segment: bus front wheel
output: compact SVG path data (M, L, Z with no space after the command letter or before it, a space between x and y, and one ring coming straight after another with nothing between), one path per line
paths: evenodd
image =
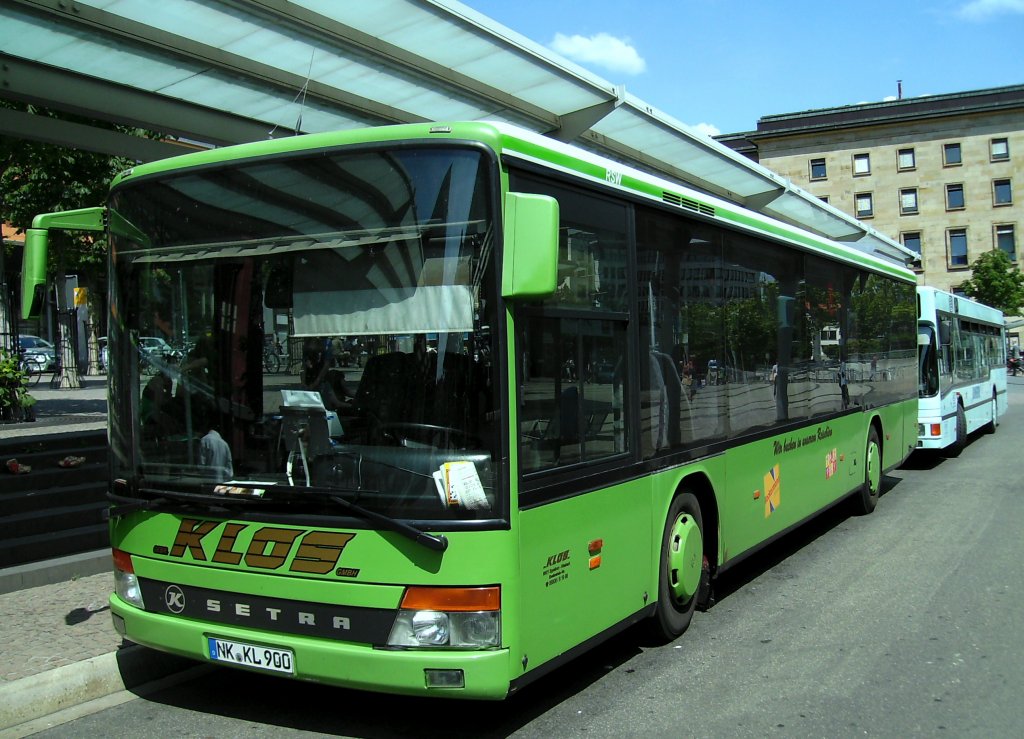
M872 513L877 504L881 485L882 453L877 429L872 425L869 430L865 453L865 478L860 490L854 497L854 507L857 514L866 514Z
M689 626L696 608L699 596L706 584L709 573L707 559L704 554L703 524L699 502L692 493L684 492L677 496L671 504L663 532L656 609L650 623L652 635L660 641L671 641L681 635Z
M956 413L956 436L954 442L947 449L947 457L958 457L966 446L967 438L967 423L964 409L962 404L958 403Z

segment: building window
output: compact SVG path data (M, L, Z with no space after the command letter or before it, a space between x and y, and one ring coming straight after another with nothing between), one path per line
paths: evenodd
M1012 261L1016 261L1015 244L1015 230L1014 225L1006 224L1001 225L997 224L995 227L995 236L996 246L1007 254Z
M862 176L871 174L870 159L870 155L866 153L861 154L855 154L853 157L853 176Z
M829 203L829 196L825 195L826 196L819 196L819 200L826 204Z
M871 217L873 214L873 200L872 195L869 191L868 193L857 193L855 196L855 211L856 217L861 218Z
M954 296L962 298L968 297L965 290L962 286L955 286L951 288L951 292Z
M921 256L921 232L904 232L901 236L901 240L904 247L913 252L920 258Z
M1012 191L1010 179L999 179L993 181L993 205L997 206L1012 205Z
M947 232L948 244L948 265L953 268L968 267L967 231L964 227L959 229L951 229Z
M826 162L824 158L810 160L810 180L822 180L827 178Z
M898 150L898 170L903 171L916 169L916 158L914 148L906 148Z
M961 147L959 143L944 144L943 154L945 166L958 166L962 164Z
M904 188L900 190L900 211L901 215L918 214L918 195L917 188Z
M1008 139L1004 138L995 138L991 140L990 147L990 157L991 161L1001 161L1009 159Z
M964 193L962 184L946 184L946 209L951 210L964 209Z

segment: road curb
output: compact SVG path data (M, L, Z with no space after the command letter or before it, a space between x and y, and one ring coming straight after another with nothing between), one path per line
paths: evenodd
M77 554L69 555L39 562L23 564L0 569L0 595L30 588L58 583L82 577L113 571L111 549L105 548ZM113 588L113 579L111 579L111 591Z
M157 680L196 665L195 661L132 644L116 651L0 685L0 732L53 713Z

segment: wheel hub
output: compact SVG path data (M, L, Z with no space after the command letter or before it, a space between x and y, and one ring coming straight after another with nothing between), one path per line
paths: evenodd
M867 454L867 474L868 484L872 493L876 493L879 489L880 479L879 447L875 444L869 444Z
M686 602L696 595L700 583L703 557L703 547L701 531L695 519L687 513L682 513L673 526L669 542L668 562L669 570L669 586L676 601Z

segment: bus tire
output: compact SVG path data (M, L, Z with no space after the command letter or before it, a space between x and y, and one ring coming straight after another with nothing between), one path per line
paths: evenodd
M680 636L688 628L698 604L700 594L706 591L709 574L708 561L704 553L703 522L699 503L693 493L683 492L672 501L663 531L658 580L658 592L655 612L650 620L650 634L660 642L669 642Z
M964 449L967 441L967 426L965 412L962 404L958 403L956 413L956 436L954 442L947 449L947 457L958 457Z
M990 420L984 427L984 432L987 434L993 434L996 432L998 424L998 410L997 397L994 393L990 405L991 416Z
M865 478L858 493L853 496L854 509L857 514L864 515L872 513L876 507L881 487L882 451L876 426L870 425L865 452Z

